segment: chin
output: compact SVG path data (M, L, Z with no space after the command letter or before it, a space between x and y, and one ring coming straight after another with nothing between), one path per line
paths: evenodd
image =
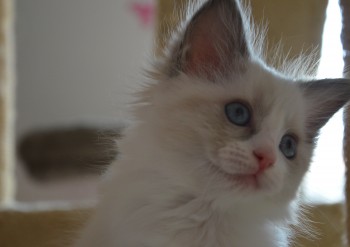
M254 207L267 208L263 210L271 210L268 208L283 207L287 207L291 197L286 195L291 193L283 193L283 184L272 183L265 179L261 178L256 180L251 178L247 180L245 178L242 182L241 180L235 181L218 181L217 186L213 186L209 192L206 197L211 201L212 201L214 206L221 210L228 210L235 209L239 207Z
M290 203L291 201L284 198L281 200L277 199L275 195L273 196L273 192L267 190L262 190L260 191L238 191L224 191L219 194L215 195L211 205L214 211L232 214L234 214L239 217L248 218L254 218L257 220L262 218L277 221L288 219L291 213L290 208Z

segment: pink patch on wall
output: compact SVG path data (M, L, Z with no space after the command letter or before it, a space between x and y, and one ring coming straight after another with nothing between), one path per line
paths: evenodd
M153 25L155 19L156 7L154 3L152 2L140 3L142 2L135 2L131 4L131 8L132 12L136 15L140 23L143 27L148 27Z

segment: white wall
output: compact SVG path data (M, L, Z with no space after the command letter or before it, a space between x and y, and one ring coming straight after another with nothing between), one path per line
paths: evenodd
M125 0L17 0L17 53L18 75L17 98L17 134L41 127L56 126L84 121L100 121L105 122L111 119L118 121L121 117L119 113L125 102L129 99L125 94L140 81L142 69L145 59L151 52L153 45L153 27L144 28L130 10L131 1ZM136 2L144 2L152 0L139 0Z

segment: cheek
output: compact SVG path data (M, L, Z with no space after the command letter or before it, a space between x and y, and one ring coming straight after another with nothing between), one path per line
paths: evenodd
M284 154L278 153L278 161L271 171L267 172L265 178L265 182L266 186L268 186L273 190L277 192L282 192L283 196L290 199L295 196L295 194L298 189L307 170L307 163L302 162L303 158L298 156L295 160L286 160L283 155Z
M244 128L235 127L224 118L217 113L217 117L207 121L199 130L201 131L202 142L209 157L209 158L217 160L219 158L225 160L229 160L235 157L237 158L237 161L242 162L249 157L249 143L245 140L247 135L247 134Z
M237 141L235 142L231 142L218 149L214 151L213 159L213 163L218 166L223 170L231 174L246 174L255 173L258 169L257 162L252 153L251 149L247 143Z
M166 117L162 123L157 123L157 133L160 133L159 138L166 146L173 150L178 150L184 153L189 153L192 157L204 158L207 160L213 155L218 148L223 146L230 133L226 131L226 124L221 121L217 118L218 113L211 113L208 111L205 115L202 111L193 111L187 112L178 112L174 111L170 116Z
M228 129L228 124L222 115L219 109L211 109L205 113L196 116L196 125L191 127L197 134L201 140L201 144L208 154L212 155L220 148L224 146L230 140L232 135L235 133Z
M291 174L292 181L290 181L290 183L297 187L301 184L303 179L307 172L309 168L311 155L309 156L300 155L299 153L299 156L295 161L291 162L289 169L289 171L292 175Z

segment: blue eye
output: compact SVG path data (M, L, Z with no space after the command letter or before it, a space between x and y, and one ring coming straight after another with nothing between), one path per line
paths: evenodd
M279 147L284 156L288 159L294 159L297 153L297 142L296 138L292 135L287 134L282 137Z
M250 121L251 115L249 108L245 105L241 103L237 102L232 102L234 103L230 103L225 106L225 112L228 119L228 120L234 124L239 126L243 126L247 125Z

